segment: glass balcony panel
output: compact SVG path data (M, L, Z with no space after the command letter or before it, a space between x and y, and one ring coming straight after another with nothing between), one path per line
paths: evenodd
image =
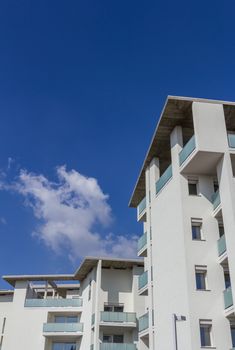
M121 343L101 343L100 346L100 350L136 350L136 346L135 344Z
M229 288L228 288L223 292L224 294L224 303L225 309L226 309L232 306L233 304L232 290L230 286Z
M235 134L228 134L228 143L230 148L235 148Z
M226 245L225 236L224 234L217 242L218 246L218 255L220 256L225 253L226 249Z
M189 156L194 150L196 147L195 138L194 134L191 138L185 145L179 154L179 160L181 166L183 163Z
M170 165L161 176L157 182L156 183L156 194L160 192L160 191L172 177L172 165Z
M145 196L139 204L137 208L138 213L138 217L146 208L146 198Z
M136 321L136 313L122 312L112 312L105 311L101 312L101 321L104 322L128 322L135 323Z
M51 298L49 299L26 299L25 302L25 307L81 307L82 305L82 299L77 298L75 299L64 299L60 298L56 299Z
M138 287L140 289L141 289L147 285L148 281L148 272L146 271L141 275L139 276Z
M49 332L82 332L83 330L83 324L81 323L44 323L43 327L43 331L44 333Z
M147 243L147 234L146 232L139 238L138 243L138 251L140 251Z
M213 208L216 209L219 205L221 203L220 198L219 190L218 190L214 193L213 194L211 198L211 201L213 205Z
M144 330L149 328L149 314L147 313L145 314L139 318L139 332L143 331Z

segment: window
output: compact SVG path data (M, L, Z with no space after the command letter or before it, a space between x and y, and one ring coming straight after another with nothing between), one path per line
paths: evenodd
M53 343L52 346L52 350L76 350L76 343L69 343L65 342L67 343Z
M224 228L223 224L219 224L219 233L220 239L224 234Z
M105 304L104 307L104 311L113 312L123 312L124 308L124 305L120 304L120 305Z
M230 275L228 271L225 271L224 273L225 287L226 289L230 287L231 286Z
M235 324L231 324L230 327L231 333L232 343L233 349L235 346Z
M207 288L207 271L206 267L202 266L197 266L199 267L195 267L196 286L196 289L199 290L206 290Z
M88 299L89 301L91 298L91 279L89 282L89 286Z
M78 317L76 316L55 316L55 323L77 323L78 321Z
M217 191L219 188L218 182L216 181L215 180L213 184L214 188L214 192L218 192Z
M204 347L211 347L212 345L212 321L204 320L206 321L200 320L200 332L201 346Z
M103 342L106 343L123 343L124 339L124 337L121 333L121 335L103 335Z
M188 187L189 195L198 195L198 181L196 180L189 180L188 183Z
M195 240L202 240L202 221L200 219L196 220L197 219L193 219L192 218L191 223L192 239Z

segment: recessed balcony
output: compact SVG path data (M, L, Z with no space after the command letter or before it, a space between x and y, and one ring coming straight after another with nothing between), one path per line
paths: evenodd
M197 144L197 140L194 134L185 145L179 154L179 158L180 172L186 174L193 174L216 175L216 170L218 162L222 155L222 152L214 152L213 150L201 149Z
M139 204L137 208L137 221L146 221L146 197L144 197Z
M55 308L66 307L81 307L82 305L82 299L80 298L73 299L71 298L66 299L64 298L51 298L45 299L47 298L43 299L26 299L25 302L25 307L51 307Z
M156 194L157 194L165 187L172 177L172 165L170 165L161 176L156 183Z
M83 323L44 323L43 328L43 335L48 337L61 336L63 335L68 336L72 335L73 337L75 336L80 337L78 336L82 336L83 330Z
M147 255L147 232L146 232L139 238L137 247L138 251L138 256L141 257L146 257Z
M136 345L131 343L101 343L100 346L100 350L136 350Z
M138 283L139 295L148 295L148 271L146 271L141 275L139 277Z
M136 313L130 312L116 312L102 311L100 314L100 325L111 326L116 326L131 327L136 327Z

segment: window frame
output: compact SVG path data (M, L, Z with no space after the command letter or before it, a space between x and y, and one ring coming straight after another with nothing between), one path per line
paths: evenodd
M188 195L191 196L197 196L201 195L199 193L199 183L198 179L194 178L195 179L189 178L188 179ZM196 194L192 193L190 193L190 185L196 185Z
M203 232L203 223L202 219L196 218L191 218L191 230L192 240L195 241L205 241L205 238ZM194 238L193 233L193 227L198 227L200 228L199 233L200 231L200 238Z
M195 277L196 291L210 291L210 289L208 287L208 273L207 266L203 265L203 266L200 265L196 265L195 268ZM197 274L203 274L204 278L204 282L205 288L198 288L198 283Z
M212 320L206 320L200 319L199 322L199 326L200 342L201 348L214 348L213 341L212 323ZM202 329L206 329L204 328L209 328L209 338L210 344L207 344L203 343L202 334ZM204 339L205 341L205 336Z

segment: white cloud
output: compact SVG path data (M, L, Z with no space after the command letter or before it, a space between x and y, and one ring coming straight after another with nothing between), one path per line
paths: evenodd
M95 178L87 177L74 170L67 171L65 165L57 168L58 183L49 181L45 176L30 173L25 170L21 170L18 180L10 188L19 193L25 198L26 205L31 207L35 216L38 220L38 227L32 234L40 239L56 253L67 253L72 260L88 255L103 256L136 257L136 237L128 237L121 235L107 234L104 238L96 231L102 227L106 228L112 223L112 214L111 209L108 203L108 195L104 194ZM9 190L9 185L4 187Z

